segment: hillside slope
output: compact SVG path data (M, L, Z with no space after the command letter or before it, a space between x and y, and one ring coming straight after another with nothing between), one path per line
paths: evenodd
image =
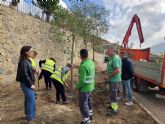
M44 59L48 57L54 57L57 62L57 66L60 66L66 63L66 62L70 62L71 44L72 43L67 41L67 37L69 34L69 32L66 32L66 39L65 39L61 42L60 43L50 36L54 35L53 34L51 30L51 25L38 19L17 11L14 9L9 8L5 6L1 5L0 24L0 76L2 79L0 80L0 84L9 84L15 81L16 70L19 57L19 53L22 46L27 45L31 45L38 53L38 55L36 59L37 63L40 59ZM75 45L76 45L75 52L75 56L78 56L79 50L84 47L83 42L80 41L82 40L78 40Z

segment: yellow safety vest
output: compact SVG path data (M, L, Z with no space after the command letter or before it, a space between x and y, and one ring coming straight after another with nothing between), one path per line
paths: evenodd
M46 61L42 68L42 69L50 72L53 73L54 69L55 62L53 60L47 59L46 59Z
M33 68L37 67L37 65L34 59L32 58L30 58L31 64L32 62L32 67L35 67Z
M69 74L69 72L65 74L64 73L63 79L64 80L62 81L62 78L61 80L62 76L61 78L62 74L61 75L62 71L62 68L58 68L58 70L54 71L52 75L51 74L51 78L56 80L60 82L62 84L64 84L64 82L63 82L64 81L67 79L67 78Z

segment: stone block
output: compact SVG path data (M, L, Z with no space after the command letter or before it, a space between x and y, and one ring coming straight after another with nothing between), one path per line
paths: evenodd
M7 70L5 70L5 75L12 75L13 74L13 70L9 69Z
M0 67L0 75L3 74L4 70L4 69Z
M5 84L4 81L5 83L3 75L0 75L0 86L1 84Z
M14 75L6 75L4 81L6 85L13 83L15 80Z
M11 58L11 60L12 64L16 65L17 64L19 60L19 56L15 56Z

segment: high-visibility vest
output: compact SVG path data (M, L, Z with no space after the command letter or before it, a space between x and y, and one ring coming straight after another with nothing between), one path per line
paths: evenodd
M62 78L62 74L61 73L62 73L62 68L59 68L57 70L52 73L51 78L54 79L60 82L61 84L64 84L64 82L63 81L65 81L67 79L69 72L67 72L66 74L64 74L63 78ZM64 80L62 81L62 80Z
M42 68L42 69L50 72L53 73L54 69L55 62L53 60L47 59L46 59L46 61Z
M34 68L37 67L37 65L34 59L32 58L30 58L30 60L33 68L34 66Z

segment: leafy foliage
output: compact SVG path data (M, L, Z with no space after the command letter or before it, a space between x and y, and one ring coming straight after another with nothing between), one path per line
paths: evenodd
M50 16L54 10L58 9L59 5L58 7L59 1L60 0L37 0L37 2L40 8L46 13L47 17L47 19L45 20L49 21L50 17Z
M12 6L17 6L20 2L20 0L12 0L11 3Z
M81 23L80 22L79 28L80 26L79 35L82 36L83 36L84 40L85 47L87 47L87 43L86 38L90 35L92 34L97 36L100 35L107 33L109 29L109 21L108 19L109 15L109 11L107 10L102 6L96 4L89 1L85 1L80 3L77 2L73 3L70 10Z

